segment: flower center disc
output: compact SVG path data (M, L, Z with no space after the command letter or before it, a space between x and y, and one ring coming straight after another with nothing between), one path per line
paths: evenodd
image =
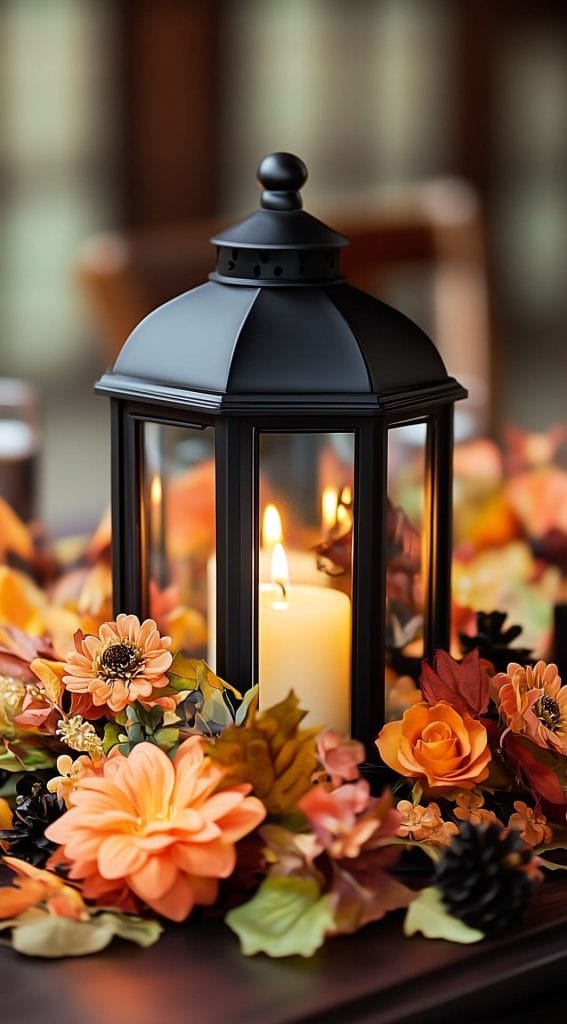
M560 713L558 703L550 696L546 693L538 703L538 716L544 725L551 730L555 728L559 722L560 718Z
M101 668L106 675L112 677L129 677L136 669L140 663L140 655L136 646L126 641L110 645L102 654L100 661Z

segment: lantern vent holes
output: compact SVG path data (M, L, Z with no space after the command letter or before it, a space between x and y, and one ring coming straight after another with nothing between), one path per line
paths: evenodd
M247 248L237 249L219 246L216 273L216 277L229 283L231 279L238 283L249 279L263 285L322 284L330 283L339 279L339 251L326 249L304 251L296 250L262 250Z

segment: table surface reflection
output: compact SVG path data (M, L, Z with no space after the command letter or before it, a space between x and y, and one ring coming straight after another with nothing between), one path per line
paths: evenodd
M155 947L145 951L118 941L101 955L49 962L24 958L5 948L0 954L0 1020L9 1024L152 1024L163 1021L169 1024L305 1024L438 1024L446 1020L473 1021L485 1024L531 1021L533 1005L539 1006L538 1019L547 1024L566 1019L559 997L567 964L567 886L555 881L545 883L525 923L510 935L468 947L417 938L402 939L402 913L396 913L352 936L332 939L311 959L293 958L277 961L261 956L246 958L240 955L238 941L220 920L195 920L169 929Z

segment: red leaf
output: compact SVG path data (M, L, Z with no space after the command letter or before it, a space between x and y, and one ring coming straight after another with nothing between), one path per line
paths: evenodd
M417 894L398 881L374 862L377 860L371 856L362 856L351 862L344 860L339 865L335 864L333 881L329 891L336 899L335 911L336 933L343 934L351 934L369 922L381 919L390 911L407 908Z
M465 710L476 719L487 710L489 699L489 683L488 676L479 656L479 652L475 649L459 663L443 650L436 651L432 668L427 659L422 662L422 672L420 678L420 684L423 696L426 702L431 705L444 701L456 709Z
M539 747L526 738L508 732L505 742L506 753L523 773L529 784L544 800L552 804L565 806L567 797L558 775L558 769L564 759L558 759L556 755Z

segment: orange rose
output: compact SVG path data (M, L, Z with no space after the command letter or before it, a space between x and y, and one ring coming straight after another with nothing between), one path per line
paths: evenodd
M485 727L466 712L459 713L447 703L441 702L433 706L418 703L406 710L401 721L391 722L385 725L375 741L383 761L402 776L422 781L425 787L438 791L449 791L454 788L470 789L488 777L488 764L492 756L487 745L487 733Z

